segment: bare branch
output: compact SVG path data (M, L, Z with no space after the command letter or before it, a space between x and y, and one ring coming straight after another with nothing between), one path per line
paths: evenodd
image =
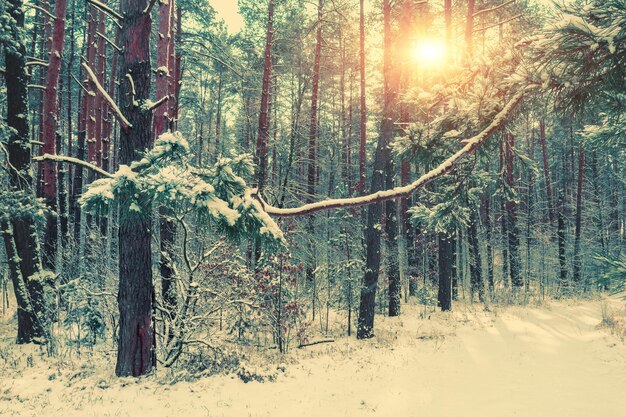
M46 87L42 85L32 84L28 84L28 88L33 88L37 89L46 90Z
M168 96L170 95L166 95L148 107L148 110L153 111L157 109L160 106L168 101L170 97Z
M478 32L485 31L492 28L505 24L511 21L522 17L524 15L522 14L518 14L514 16L512 16L512 17L494 24L484 27L480 28L476 28L475 27L474 32Z
M278 217L291 217L311 214L320 211L324 211L339 208L349 208L369 205L385 201L409 196L419 189L436 179L445 175L449 172L465 158L475 151L490 137L499 130L522 100L527 89L522 89L517 93L513 97L496 116L490 125L477 135L469 139L463 147L449 158L434 169L428 172L412 183L404 186L378 192L364 196L340 199L330 199L314 203L310 203L294 208L281 208L270 205L262 199L260 194L253 192L253 197L257 198L264 210L270 215Z
M132 77L128 72L125 76L125 78L127 78L129 82L131 90L131 103L133 103L133 106L136 106L135 97L136 93L135 88L134 81Z
M93 92L84 87L83 82L82 82L79 80L77 78L73 73L70 73L70 74L72 78L82 89L86 94L92 95L93 93Z
M55 20L56 18L54 15L47 10L39 6L32 4L25 4L26 7L29 7L38 10L43 13L47 15L50 19Z
M96 34L102 38L110 45L115 49L116 49L118 53L122 53L122 49L106 36L100 32L96 32Z
M116 117L120 123L121 127L125 129L132 128L132 124L126 119L119 108L114 101L98 81L96 76L88 65L82 62L82 65L90 79L100 94L105 100L109 105L113 113Z
M108 6L102 3L97 0L86 0L86 1L110 16L115 18L119 20L123 20L123 16Z
M149 14L153 8L157 0L150 0L150 2L146 7L143 12L145 14Z
M515 2L515 0L509 0L499 5L477 11L473 15L474 18L480 15L495 11L510 4Z
M27 66L37 66L48 67L48 63L41 61L29 61L24 64Z
M308 346L311 346L319 344L328 343L332 343L336 341L333 339L322 339L324 340L319 340L314 342L306 343L298 345L298 348L301 349Z
M86 168L107 178L113 178L113 175L95 165L77 158L60 155L43 154L42 156L32 157L33 161L40 162L46 161L63 162L68 163Z

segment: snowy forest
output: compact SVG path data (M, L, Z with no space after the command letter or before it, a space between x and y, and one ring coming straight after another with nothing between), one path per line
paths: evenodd
M626 0L0 0L0 298L0 415L5 416L468 416L619 416L626 410L626 41Z

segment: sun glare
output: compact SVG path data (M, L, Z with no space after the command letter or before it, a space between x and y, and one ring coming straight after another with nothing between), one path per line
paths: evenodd
M417 42L414 46L412 53L412 57L415 62L421 65L430 67L442 65L444 63L446 55L446 46L444 42L431 39L424 39Z

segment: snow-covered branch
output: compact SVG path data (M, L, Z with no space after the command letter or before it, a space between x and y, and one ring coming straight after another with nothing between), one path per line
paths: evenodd
M466 157L474 152L490 137L501 128L522 100L526 90L521 88L496 116L489 126L475 136L464 141L464 147L434 169L423 175L411 184L358 197L335 199L330 199L293 208L280 208L269 205L258 193L253 195L260 203L267 214L278 217L291 217L305 215L317 212L339 208L349 208L363 206L382 202L388 200L407 197L419 189L436 179L448 173Z
M96 76L91 69L86 63L81 63L91 81L94 85L100 94L105 100L109 105L113 113L119 121L122 128L126 129L132 127L131 123L124 116L119 108L114 101L98 81Z
M109 178L113 178L113 175L106 171L100 168L95 165L77 158L60 155L45 154L33 158L33 161L39 162L46 161L62 162L69 163L83 167L91 170L105 177Z

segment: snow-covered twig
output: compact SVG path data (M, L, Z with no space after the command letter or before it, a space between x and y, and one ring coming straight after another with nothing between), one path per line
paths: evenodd
M106 171L90 163L77 158L60 155L54 155L46 153L40 156L34 157L33 161L39 162L46 161L62 162L69 163L83 167L91 170L105 177L109 178L113 178L113 175Z
M496 116L489 126L475 136L467 140L462 148L437 167L423 175L411 184L358 197L335 199L330 199L318 202L306 204L296 208L281 208L269 205L258 192L253 195L260 203L267 214L278 217L294 217L337 208L349 208L363 206L378 203L385 201L409 196L419 189L436 179L443 176L452 170L458 163L477 149L490 137L499 130L522 100L527 89L523 88L518 92L512 98Z
M90 79L100 94L105 100L109 105L113 113L117 118L120 123L121 127L125 129L132 128L131 124L124 116L119 108L114 101L98 81L96 76L91 69L86 63L82 63L82 65Z
M32 84L28 84L27 88L32 88L46 90L46 87L42 85Z
M115 18L119 20L123 20L123 16L108 6L96 0L86 0L86 1L110 16Z

